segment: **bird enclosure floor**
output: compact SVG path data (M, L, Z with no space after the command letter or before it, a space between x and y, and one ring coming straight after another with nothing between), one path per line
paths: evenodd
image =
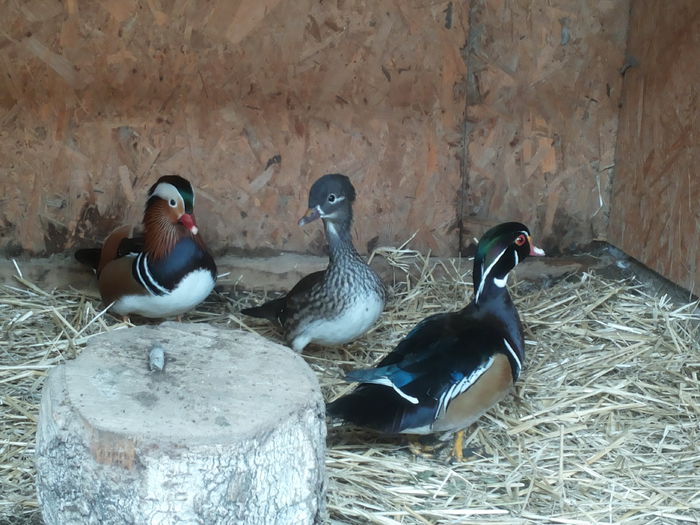
M450 442L426 437L431 452L415 455L405 437L383 436L329 421L327 467L329 479L327 524L564 523L695 523L700 521L700 311L687 295L649 274L640 276L634 263L613 250L603 249L574 257L526 261L510 280L510 289L524 324L527 356L524 371L512 393L467 430L464 442L464 463L449 460ZM42 523L34 489L34 438L42 384L50 367L75 357L95 334L130 326L102 311L89 273L72 266L61 278L59 260L3 261L0 302L0 523ZM470 260L432 259L405 247L377 250L374 261L393 293L380 322L369 333L351 344L333 348L309 347L303 356L319 378L326 400L332 400L353 388L342 380L345 370L373 365L396 345L415 323L429 314L461 308L472 295ZM233 258L219 268L232 271L198 309L185 316L185 322L207 322L220 326L254 331L281 343L280 332L266 322L241 316L239 310L275 293L251 289L250 283L266 284L245 276ZM308 270L324 266L322 257L305 264L303 257L277 270L269 289L286 289ZM262 276L261 267L255 261L248 263Z

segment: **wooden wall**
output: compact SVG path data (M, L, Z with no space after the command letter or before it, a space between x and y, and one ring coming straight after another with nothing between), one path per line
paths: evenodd
M216 248L305 250L322 246L321 230L314 224L304 234L295 221L305 212L309 185L322 173L340 171L350 175L360 193L355 215L359 247L365 252L367 242L397 243L420 228L418 244L444 254L458 244L455 211L459 188L459 150L464 109L464 98L455 88L464 78L465 66L460 54L467 31L467 6L460 2L347 2L256 0L91 2L34 0L4 8L10 31L0 45L2 69L0 102L7 113L2 120L1 154L11 160L0 183L2 240L33 252L58 251L75 246L87 238L99 239L123 220L139 221L146 189L160 174L179 173L191 179L198 187L197 217L209 243Z
M487 1L474 3L468 58L469 79L467 120L469 124L468 153L465 180L466 199L463 214L465 230L478 229L483 223L520 218L530 224L534 234L552 252L580 247L605 236L610 205L609 197L622 78L618 71L623 61L629 5L626 1L562 1L546 2L532 1Z
M360 192L355 214L357 246L365 253L374 244L399 244L418 231L413 247L451 256L495 221L525 219L550 251L585 244L605 232L612 158L628 1L528 0L451 1L319 0L126 0L119 2L29 0L0 6L0 241L4 253L54 253L99 240L119 223L140 221L145 191L160 174L178 173L191 179L198 189L197 218L208 242L216 250L262 251L266 249L320 252L324 241L317 225L299 229L295 220L304 212L308 187L322 173L335 171L348 173Z
M632 3L628 54L631 67L625 72L623 105L621 111L612 212L609 231L609 240L646 265L697 294L700 280L700 56L700 3L694 0L645 0Z

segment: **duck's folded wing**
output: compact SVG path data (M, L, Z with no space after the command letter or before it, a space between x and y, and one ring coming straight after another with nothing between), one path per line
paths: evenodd
M375 368L354 370L347 374L346 379L355 382L387 386L393 389L398 395L411 404L436 404L436 409L441 409L443 404L467 389L487 370L490 363L489 352L471 351L465 347L465 342L454 336L442 337L420 351L407 352L399 362Z
M305 276L284 296L273 299L261 305L253 307L242 309L240 313L253 317L268 319L272 322L277 322L284 326L291 312L295 312L299 308L303 307L304 299L314 285L322 280L325 271L318 271Z
M435 342L444 337L449 337L454 334L453 319L454 313L440 313L428 317L419 322L398 344L395 348L380 361L376 366L377 368L406 361L409 362L419 358L411 355L412 354L423 355L425 350L432 346Z
M493 365L495 352L499 352L499 336L477 329L458 330L443 318L423 325L423 329L411 332L395 350L399 355L390 354L377 368L351 371L346 379L362 383L351 393L331 403L328 408L329 412L357 424L388 432L428 432L435 420L445 413L451 401L471 388Z
M301 310L306 309L313 298L313 289L321 284L325 274L325 270L321 270L304 276L288 293L285 300L285 306L280 316L280 322L284 325L287 319Z

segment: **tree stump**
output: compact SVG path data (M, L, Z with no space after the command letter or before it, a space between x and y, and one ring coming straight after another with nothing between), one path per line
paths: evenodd
M324 405L316 377L300 356L287 348L250 333L215 328L209 325L167 322L158 326L145 326L111 332L94 338L77 359L52 369L43 389L36 446L37 491L46 525L55 524L304 524L321 522L325 511L325 432ZM159 346L165 351L165 367L149 366L149 354L159 355Z

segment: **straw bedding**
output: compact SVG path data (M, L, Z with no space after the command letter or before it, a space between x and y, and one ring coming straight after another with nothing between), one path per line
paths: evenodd
M404 437L387 437L330 423L328 441L328 522L362 524L505 523L696 523L700 521L700 353L698 349L698 314L695 304L675 305L667 297L650 295L643 284L631 279L617 280L583 272L551 283L511 281L511 290L526 328L527 366L513 393L466 431L464 464L452 464L448 457L450 440L428 439L432 452L415 456ZM33 446L41 387L48 368L75 356L94 334L128 327L100 310L97 298L66 290L43 290L21 278L0 290L0 523L41 523L34 491ZM326 399L332 399L351 388L342 380L343 370L371 365L392 348L417 321L432 313L460 308L471 295L469 263L434 263L415 251L382 250L394 270L393 298L380 323L363 339L339 348L310 348L305 358L318 374ZM239 309L264 297L228 286L187 317L187 322L209 322L234 328L251 329L279 341L279 334L266 323L240 317Z

